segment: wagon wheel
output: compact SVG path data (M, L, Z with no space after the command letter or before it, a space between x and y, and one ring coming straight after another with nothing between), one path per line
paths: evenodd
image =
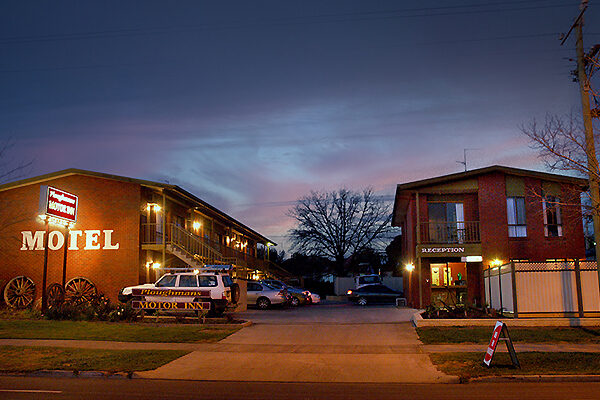
M32 305L35 298L35 284L31 279L25 276L17 276L9 281L4 290L4 299L7 305L13 308L23 309Z
M47 287L46 294L49 307L54 307L58 306L63 303L65 296L65 292L62 286L58 283L54 283Z
M75 304L80 304L86 302L90 302L92 298L96 296L97 292L95 285L91 281L84 277L77 277L68 281L65 286L65 300L71 302Z

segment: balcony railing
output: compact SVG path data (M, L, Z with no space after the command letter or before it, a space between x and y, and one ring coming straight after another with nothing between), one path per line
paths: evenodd
M451 244L474 243L479 243L480 241L479 221L467 221L463 222L425 222L420 225L421 231L420 235L421 243L428 244Z
M254 268L264 268L265 261L258 259L252 255L207 239L190 232L181 227L174 224L165 224L166 234L163 234L161 225L154 223L146 223L141 225L141 243L147 245L155 244L162 245L164 240L164 244L175 246L189 255L205 264L233 264L239 266Z

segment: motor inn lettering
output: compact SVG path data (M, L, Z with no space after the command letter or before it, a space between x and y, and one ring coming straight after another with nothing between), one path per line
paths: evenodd
M68 236L68 250L119 250L119 242L114 243L112 237L114 230L70 230ZM22 245L20 250L24 251L31 250L44 250L44 244L46 231L22 231ZM48 239L48 250L58 250L62 248L65 243L65 236L63 232L56 230L49 232Z

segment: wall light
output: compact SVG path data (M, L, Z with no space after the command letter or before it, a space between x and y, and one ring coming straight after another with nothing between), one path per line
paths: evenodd
M490 264L493 267L502 265L503 263L502 261L498 259L495 259L491 261Z
M153 210L156 212L160 212L162 208L161 207L159 204L155 203L147 203L146 210L148 211Z
M414 264L410 263L405 265L405 270L409 272L412 272L415 268Z
M198 230L200 228L201 224L199 221L194 221L192 225L194 230Z
M161 266L161 264L157 262L156 262L152 264L152 268L155 269L159 269Z

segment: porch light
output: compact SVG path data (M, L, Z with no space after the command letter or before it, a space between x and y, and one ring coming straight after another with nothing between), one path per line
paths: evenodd
M490 264L493 267L502 265L502 261L498 259L495 259L491 261Z
M157 262L155 263L153 263L152 266L153 269L159 269L161 266L161 264Z
M412 272L415 268L414 264L410 263L405 265L405 270L409 272Z
M196 269L192 272L197 275L197 273L198 275L200 271L199 270L199 269Z
M199 221L194 221L192 225L194 230L198 230L200 228L201 224Z

